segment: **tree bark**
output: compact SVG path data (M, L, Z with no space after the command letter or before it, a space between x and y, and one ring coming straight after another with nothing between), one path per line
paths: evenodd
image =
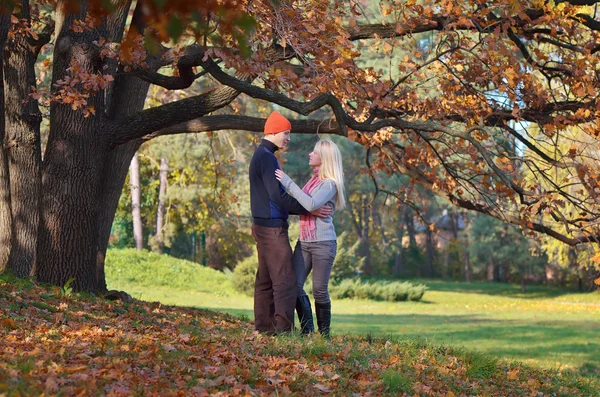
M165 212L165 203L167 190L168 178L168 163L167 159L163 157L160 164L160 176L159 199L157 213L156 233L155 237L157 242L157 251L162 254L164 249L163 232Z
M98 217L98 235L96 259L97 290L103 292L107 290L105 275L105 260L112 224L131 161L142 141L138 139L126 143L112 149L106 156L100 184L100 207ZM109 94L108 114L109 119L117 119L129 116L143 110L150 84L125 73L121 68L118 72ZM131 26L135 26L140 33L144 29L142 10L142 1L138 1L132 17ZM148 59L149 70L156 71L159 67L159 60L155 58Z
M125 144L113 149L107 154L100 185L100 207L98 215L98 234L96 258L96 267L97 287L98 291L105 292L107 288L105 276L105 260L111 229L118 204L129 168L131 161L141 143L139 140ZM135 105L137 99L132 99L131 104L132 109ZM136 98L139 94L135 92L131 94L132 98ZM143 108L143 103L145 98L145 93L141 105ZM124 92L132 92L125 89Z
M31 274L35 256L39 218L39 198L41 182L41 157L40 134L41 114L36 100L29 96L31 88L36 86L35 66L36 56L25 35L16 34L14 39L7 43L8 51L3 63L4 69L7 143L12 217L12 246L8 266L16 276L26 277ZM29 1L22 0L20 18L30 21L29 8Z
M35 273L37 280L63 286L68 280L73 279L73 289L93 292L97 290L96 268L96 244L98 232L99 185L104 159L108 149L107 138L103 128L105 110L104 105L104 90L87 97L87 104L95 107L97 115L85 118L81 111L60 103L52 103L50 110L50 132L43 163L41 215ZM75 18L83 20L88 8L83 4L78 15L65 15L67 8L60 2L57 7L56 39L52 80L55 91L57 81L64 78L72 62L76 62L81 70L90 73L100 72L102 67L94 41L107 32L100 28L92 31L76 32L69 29Z
M12 221L10 191L9 174L7 154L4 145L6 135L5 122L4 83L3 72L3 68L0 66L0 272L4 271L8 263L11 248L12 234ZM9 30L11 26L11 19L12 7L7 7L6 3L0 10L0 65L2 65L5 46Z
M132 205L133 232L136 249L141 250L143 249L143 237L141 213L141 195L140 176L138 156L136 153L131 160L130 171L130 185Z

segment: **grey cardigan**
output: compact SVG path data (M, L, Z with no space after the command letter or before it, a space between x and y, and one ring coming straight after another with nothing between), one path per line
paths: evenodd
M335 211L335 200L337 193L337 188L335 182L331 180L325 180L318 184L312 191L312 196L306 194L302 190L287 174L281 181L288 194L295 198L307 211L311 212L321 207L326 204L331 205L334 211L328 217L324 218L316 217L316 239L302 240L300 241L329 241L337 239L333 222L333 214Z

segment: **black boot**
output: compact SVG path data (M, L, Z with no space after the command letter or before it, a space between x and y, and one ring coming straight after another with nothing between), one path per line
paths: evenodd
M311 304L308 296L305 295L297 297L296 304L296 309L300 323L301 327L301 333L305 335L309 334L314 332L314 327Z
M331 311L331 303L323 304L315 302L316 315L317 321L318 329L322 336L327 339L330 339L330 333Z

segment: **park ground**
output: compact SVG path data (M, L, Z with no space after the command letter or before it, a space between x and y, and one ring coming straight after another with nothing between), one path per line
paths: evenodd
M598 396L599 384L597 379L567 370L547 370L462 349L448 348L416 338L337 334L330 342L318 336L304 338L296 334L276 337L267 337L254 333L247 320L209 310L165 305L160 303L111 301L98 297L74 293L67 287L39 286L28 280L17 280L5 275L0 278L0 394L10 396L42 395L47 396L95 395L110 396L200 396L327 395L336 396L359 395L442 396Z
M146 272L133 284L135 266L108 268L109 286L125 290L135 298L132 302L114 301L74 292L68 287L46 286L4 275L0 276L0 395L14 396L35 395L163 395L352 395L455 396L599 396L597 326L599 296L533 286L526 295L511 286L426 281L430 288L421 302L334 301L334 335L330 342L317 335L305 339L297 334L269 338L252 332L251 299L233 291L228 276L209 269L192 269L202 284L194 285L196 279L185 274L183 262L168 265L177 272L168 275L161 266L154 266L166 285L151 287L157 275Z

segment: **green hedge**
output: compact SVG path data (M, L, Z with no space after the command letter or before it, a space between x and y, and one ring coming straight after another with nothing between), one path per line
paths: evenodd
M401 301L419 301L423 296L427 288L424 284L414 285L409 282L389 281L376 281L364 282L359 279L345 279L340 282L330 286L330 296L337 299L366 299L382 301L390 301L394 302Z
M223 272L189 261L144 250L128 249L109 249L107 253L105 270L108 288L121 289L131 285L137 285L147 287L168 287L179 290L190 290L214 293L218 295L225 295L234 292L230 278Z

